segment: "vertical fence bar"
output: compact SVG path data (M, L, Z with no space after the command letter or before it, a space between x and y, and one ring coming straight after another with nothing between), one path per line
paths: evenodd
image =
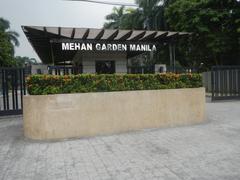
M232 70L229 70L229 96L232 96Z
M15 99L16 105L15 106L18 111L18 69L15 69L14 72L14 76L15 76L14 80L15 80L14 84L15 90Z
M26 79L25 74L25 69L23 69L23 92L25 96L26 94L26 88L25 77Z
M8 80L9 80L8 76L10 73L9 74L9 70L6 69L5 74L5 80L6 90L5 88L6 92L6 98L7 110L11 109L9 107L9 84Z
M237 69L234 69L234 75L233 73L234 77L233 83L234 85L234 96L237 96L237 72L236 74Z
M211 90L212 96L212 100L214 100L215 87L214 83L215 84L214 74L215 75L214 73L214 69L212 67L211 74Z
M220 81L219 79L220 87L220 96L222 97L224 94L224 76L223 71L219 71L220 73Z
M223 95L224 97L227 93L227 82L226 84L227 80L226 75L226 70L223 70L223 84L224 90L223 91Z
M237 72L238 79L237 83L238 81L238 96L240 96L240 70L239 68Z
M24 79L23 74L23 69L19 69L19 82L20 80L19 84L20 82L20 87L21 101L21 109L23 109L23 77Z
M220 88L219 83L219 70L216 70L216 96L219 96L220 89L219 91Z
M15 102L14 89L14 72L11 68L10 73L11 71L10 75L11 73L11 81L12 95L12 107L15 111Z
M6 70L2 69L2 86L3 100L3 106L5 111L6 109L6 90L5 87L6 89L5 84L5 71Z
M236 96L236 69L233 69L233 96Z
M228 83L227 74L227 70L224 70L224 95L226 96L228 93L228 84L227 81Z

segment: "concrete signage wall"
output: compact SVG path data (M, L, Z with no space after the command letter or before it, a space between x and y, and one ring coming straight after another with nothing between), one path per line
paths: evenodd
M191 89L181 89L159 90L137 91L110 92L98 93L61 94L57 95L25 96L24 99L24 108L23 112L24 122L24 133L26 137L33 139L37 139L41 140L46 139L55 139L79 137L85 137L118 133L147 128L174 127L181 125L186 125L200 123L205 120L205 92L204 88L193 88Z

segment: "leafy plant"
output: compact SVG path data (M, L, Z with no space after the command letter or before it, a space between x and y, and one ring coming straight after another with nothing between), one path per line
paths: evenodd
M27 85L29 94L34 95L60 94L69 93L76 93L99 92L121 91L142 90L167 89L186 88L196 88L202 86L202 78L200 74L178 74L168 73L166 74L124 74L126 75L114 74L109 75L105 74L97 75L92 74L70 75L61 76L51 75L32 75L27 78Z

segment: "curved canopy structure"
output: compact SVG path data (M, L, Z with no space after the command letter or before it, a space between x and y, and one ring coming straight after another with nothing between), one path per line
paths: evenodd
M63 61L68 61L72 59L76 52L74 51L61 51L59 47L59 43L67 41L69 42L73 41L99 43L97 42L112 43L148 43L157 44L170 41L178 38L184 36L190 35L190 33L184 32L178 32L158 31L136 30L105 29L83 28L55 27L35 26L22 26L23 31L43 63L48 64L52 63L54 58L55 63ZM131 52L127 52L129 57L136 55L137 53Z

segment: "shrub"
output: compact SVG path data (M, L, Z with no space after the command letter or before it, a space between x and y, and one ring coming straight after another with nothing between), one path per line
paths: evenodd
M147 90L164 89L187 88L196 88L202 86L202 78L200 74L179 74L167 73L165 74L126 74L122 75L118 74L113 74L109 75L105 74L97 75L91 74L69 75L60 76L50 75L32 75L27 78L27 85L29 94L34 95L60 94L67 93L75 93L98 92L120 91L139 90Z

